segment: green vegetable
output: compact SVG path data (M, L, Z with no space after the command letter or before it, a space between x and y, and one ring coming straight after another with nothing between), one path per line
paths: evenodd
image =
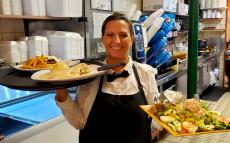
M170 116L160 116L160 120L167 123L171 123L176 119L174 117Z
M227 126L222 122L216 120L214 125L216 129L227 129Z
M181 131L181 123L180 122L176 120L177 121L173 121L173 124L176 130L177 131Z
M214 125L210 125L200 124L198 125L199 129L203 130L201 131L207 131L212 130L216 127Z
M170 123L167 124L175 131L177 131L174 125Z

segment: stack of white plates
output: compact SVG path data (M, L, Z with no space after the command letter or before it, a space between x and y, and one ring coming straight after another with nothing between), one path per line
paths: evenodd
M46 16L46 9L45 0L23 0L23 9L24 15L37 16Z
M17 46L20 56L20 62L23 62L28 60L28 47L26 42L24 41L17 41Z
M83 8L82 0L46 0L46 6L47 16L60 17L82 17L82 6Z
M2 14L11 15L11 5L10 7L11 3L10 5L10 0L0 0L0 13Z
M46 37L38 36L30 36L27 41L27 43L29 51L29 58L33 58L37 56L45 55L49 55L48 42L47 38Z
M23 15L22 12L22 0L12 0L10 1L11 3L11 14L14 15Z
M15 41L4 41L0 42L0 58L4 58L5 59L7 63L19 63L20 61L20 56L17 46L17 42Z

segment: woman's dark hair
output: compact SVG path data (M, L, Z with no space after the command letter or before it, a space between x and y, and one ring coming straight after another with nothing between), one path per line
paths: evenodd
M106 24L111 21L116 20L123 20L128 23L129 27L130 35L132 36L133 35L133 31L132 22L123 14L117 13L113 13L113 14L107 17L104 21L102 27L102 35L104 35Z

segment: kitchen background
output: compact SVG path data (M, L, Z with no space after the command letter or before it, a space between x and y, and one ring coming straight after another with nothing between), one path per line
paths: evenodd
M86 47L88 51L82 57L92 56L94 58L98 58L98 55L103 51L99 43L100 39L100 30L94 27L100 27L99 23L93 21L98 20L92 16L100 18L100 21L112 12L97 10L97 4L95 4L95 10L92 10L89 5L85 4L81 7L86 11L85 15L88 19L87 23L84 18L79 20L76 15L69 19L62 18L52 19L46 19L44 13L36 13L35 8L37 6L31 4L35 2L38 6L39 1L44 2L45 0L0 0L0 6L1 12L0 17L0 41L17 41L22 39L29 34L33 36L35 31L39 35L37 30L47 29L51 31L59 29L64 31L75 32L79 32L80 35L85 38L85 44L89 47ZM51 93L46 96L51 102L41 105L39 101L46 97L39 97L40 95L35 94L33 98L27 102L28 108L22 108L23 104L15 104L17 108L10 106L6 108L1 108L1 112L6 114L17 115L22 113L21 117L25 118L33 114L28 114L30 110L35 111L35 107L38 112L37 113L42 114L47 105L53 106L49 109L53 109L55 114L48 116L49 118L41 116L42 119L33 118L33 122L36 127L36 132L31 128L25 132L21 132L14 137L9 137L8 142L15 142L15 139L19 140L23 143L38 141L42 139L46 142L46 140L44 139L55 140L51 132L56 131L55 137L61 137L63 133L62 130L65 130L67 135L62 138L58 142L73 142L77 140L77 132L73 129L65 122L63 117L57 115L61 115L60 111L56 109L55 103L53 101L54 94ZM200 7L199 35L199 39L203 40L207 40L207 46L215 49L217 60L213 61L214 65L212 68L217 74L217 86L224 86L225 68L225 52L227 49L227 41L228 43L226 28L226 11L227 13L226 4L227 0L219 0L219 6L217 7L217 11L221 12L221 18L211 18L214 11L209 11L209 9L216 9L209 4L214 0L201 0L201 3L204 3L203 7ZM185 59L187 54L188 20L189 16L179 9L177 11L172 13L175 14L176 30L170 33L171 37L167 40L167 49L176 53L177 52L185 54ZM137 9L148 15L154 11L145 11L143 8L143 0L112 0L113 4L113 11L123 12L132 9L134 3ZM12 6L11 2L15 4L21 1L30 7L34 7L34 9L29 9L27 14L30 15L39 16L32 18L10 16L11 12L15 15L20 15L20 12L8 11ZM184 82L187 77L183 76L178 77L177 81L177 88L182 89L186 91ZM84 0L81 2L98 2L102 4L104 2L108 4L109 0ZM177 6L183 9L183 3L188 4L188 0L177 0ZM16 95L21 96L21 92L15 91L7 97ZM57 6L61 6L57 3L63 0L46 0L52 2L56 2ZM206 72L210 70L205 66L204 75L208 75ZM33 95L34 93L25 92L27 93L22 96ZM5 93L7 90L4 87L1 93ZM24 24L29 22L28 29ZM104 5L98 8L108 8ZM86 31L81 31L78 29L85 29ZM59 12L55 13L55 9L51 9L54 11L54 15ZM23 109L22 111L18 111L18 108ZM61 35L65 33L57 33ZM33 110L30 106L34 106ZM209 80L207 85L210 85ZM92 31L93 28L96 31ZM3 54L2 50L0 54ZM53 116L59 116L56 118ZM69 0L68 2L73 1Z

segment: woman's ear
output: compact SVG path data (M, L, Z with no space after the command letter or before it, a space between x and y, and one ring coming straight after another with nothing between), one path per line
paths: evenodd
M134 36L132 34L131 39L131 44L133 44L134 40Z

